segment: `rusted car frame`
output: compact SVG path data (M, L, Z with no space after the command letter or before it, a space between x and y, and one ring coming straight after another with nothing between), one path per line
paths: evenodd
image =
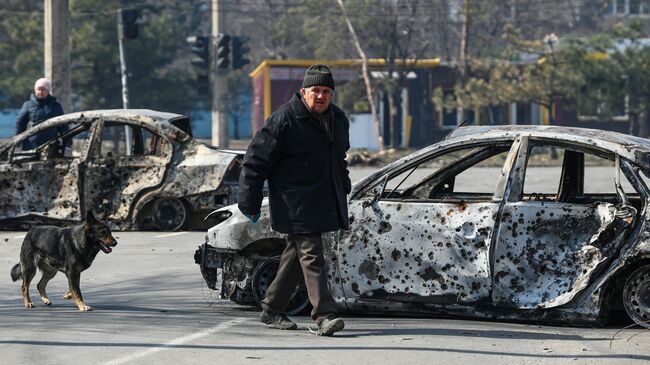
M3 197L0 207L0 226L4 229L24 229L33 224L43 223L66 224L80 221L89 210L106 217L115 229L146 229L173 230L205 227L203 217L215 209L236 202L236 184L243 152L219 150L192 139L188 118L181 115L145 110L100 110L69 114L49 120L15 137L0 147L0 185ZM57 136L44 142L32 150L22 151L23 140L56 130Z
M447 139L395 162L354 184L349 200L351 230L324 235L326 258L329 268L329 282L335 299L343 311L370 313L394 313L544 321L563 323L604 323L614 308L624 308L633 320L647 326L650 314L650 236L647 211L650 194L644 180L649 171L650 144L647 140L609 132L576 128L507 126L503 127L467 127L458 129ZM277 257L284 246L284 237L270 230L268 210L264 205L260 224L252 224L233 205L214 212L221 222L209 230L205 244L197 251L195 258L209 287L220 290L222 297L241 303L258 303L275 272ZM533 179L535 154L542 150L561 151L558 182L551 191L536 191ZM611 165L611 193L588 192L590 177L585 177L585 161L597 161ZM464 190L463 183L472 176L468 172L484 163L496 161L500 167L485 189ZM306 297L298 298L304 290L300 287L290 311L299 312L307 306ZM440 166L432 172L415 177L423 165L441 160Z

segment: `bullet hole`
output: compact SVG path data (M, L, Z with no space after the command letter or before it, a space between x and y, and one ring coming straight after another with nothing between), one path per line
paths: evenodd
M433 267L429 266L422 272L417 274L425 281L429 281L434 280L442 283L444 281L443 276L435 271Z
M495 274L495 277L497 280L498 281L508 275L509 273L505 271L500 271Z
M376 263L372 261L366 260L359 266L358 273L365 276L369 279L371 280L375 280L377 279L377 275L379 271L379 267Z
M386 221L381 221L380 224L380 228L379 226L378 233L381 234L386 233L391 231L392 227L390 223Z
M394 261L399 261L401 257L401 252L399 250L395 249L394 249L391 254L391 258L392 257Z
M467 204L463 201L462 200L460 204L458 204L458 210L461 212L465 211L467 207Z

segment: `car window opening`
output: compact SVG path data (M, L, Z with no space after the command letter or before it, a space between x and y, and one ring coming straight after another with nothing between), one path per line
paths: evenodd
M160 136L146 128L122 123L107 122L102 131L100 154L103 157L143 156L153 156L160 155L163 151L162 145L165 141Z
M509 150L511 143L497 145L481 146L474 146L446 151L431 157L401 172L389 177L382 199L391 200L460 200L487 201L491 200ZM476 178L477 172L481 178Z
M620 174L620 167L616 164L614 156L561 146L542 145L538 144L531 147L529 153L525 171L522 201L544 201L587 205L599 202L621 203L623 195L631 198L632 204L638 209L641 204L638 193L624 174ZM605 189L599 182L604 179L610 180L612 184L607 184ZM616 176L621 176L619 187L616 183Z

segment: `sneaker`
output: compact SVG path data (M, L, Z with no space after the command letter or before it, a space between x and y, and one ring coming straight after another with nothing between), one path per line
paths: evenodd
M262 312L260 319L262 323L268 324L272 327L283 330L293 330L297 329L297 325L293 322L283 313L274 313L263 311Z
M322 336L332 336L336 332L341 331L345 325L343 319L339 318L334 315L331 315L321 320L318 324L318 330L317 335Z

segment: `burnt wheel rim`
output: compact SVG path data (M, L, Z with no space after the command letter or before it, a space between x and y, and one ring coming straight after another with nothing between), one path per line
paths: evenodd
M627 313L634 322L646 328L650 328L650 265L645 265L632 273L625 284L623 294L624 305Z
M152 209L152 219L155 226L161 230L170 231L176 231L182 228L186 221L187 217L187 210L185 204L177 198L164 198L156 201Z
M253 273L251 280L252 294L258 306L261 305L261 301L265 297L267 289L275 277L276 275L279 264L275 259L280 259L277 256L274 260L262 261L258 264ZM305 310L309 304L309 300L302 275L300 282L295 289L285 313L288 315L295 315L300 313Z

